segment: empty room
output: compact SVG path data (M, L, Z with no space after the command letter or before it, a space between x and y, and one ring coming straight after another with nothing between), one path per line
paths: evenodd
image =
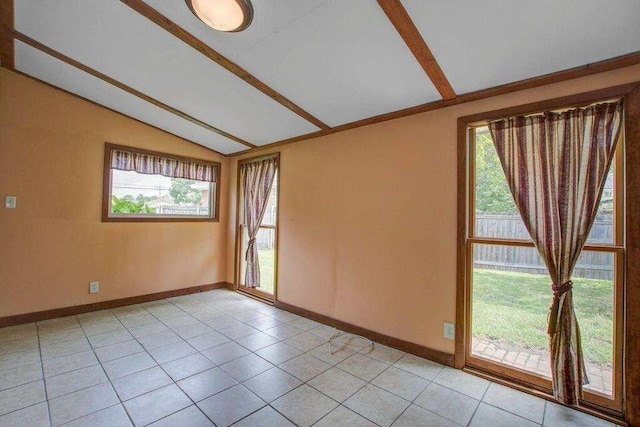
M640 2L634 0L531 1L523 0L0 0L0 427L119 426L405 426L640 426Z

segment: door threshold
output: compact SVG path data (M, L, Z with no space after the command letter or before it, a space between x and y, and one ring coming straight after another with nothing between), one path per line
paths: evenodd
M268 294L258 291L247 289L239 285L236 291L242 294L249 297L271 305L275 305L275 296L269 298Z
M620 413L594 405L593 406L586 402L583 404L589 406L565 405L558 402L552 394L535 388L529 385L504 377L476 368L467 366L462 368L463 371L501 385L512 388L517 390L543 399L587 414L624 427L629 426Z

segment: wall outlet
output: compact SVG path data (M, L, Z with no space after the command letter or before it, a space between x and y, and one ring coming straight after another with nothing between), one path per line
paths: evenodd
M6 196L5 199L5 208L10 209L15 209L17 204L17 197L15 196Z
M94 281L89 283L89 293L98 293L99 291L99 283L98 281Z
M455 338L455 324L447 322L444 322L444 327L443 334L444 338L454 340Z

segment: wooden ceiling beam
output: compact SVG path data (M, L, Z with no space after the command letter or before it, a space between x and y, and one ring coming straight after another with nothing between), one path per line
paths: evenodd
M14 42L13 38L14 26L14 0L0 0L0 62L2 67L13 70L15 65L14 60Z
M250 148L257 148L257 146L206 123L199 120L181 111L159 101L98 71L62 54L51 48L19 32L14 31L15 40L19 40L36 49L68 64L99 79L131 94L164 110L191 122L206 129Z
M244 150L230 155L236 156L251 152L266 150L275 147L320 137L335 133L427 112L447 107L480 100L506 94L561 82L586 76L640 64L640 51L633 53L553 73L464 94L453 99L436 101L384 114L360 120L335 127L328 130L314 132L264 145L253 149Z
M431 81L442 97L446 100L454 99L457 95L436 60L408 13L399 0L377 0L379 5L411 51Z
M304 119L323 130L331 129L329 126L300 107L293 102L258 79L246 70L230 60L190 33L169 19L164 16L141 0L122 0L120 1L196 50L258 90Z

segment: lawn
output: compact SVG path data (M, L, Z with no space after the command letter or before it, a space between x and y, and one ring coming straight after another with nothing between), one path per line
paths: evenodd
M260 285L259 290L272 294L274 293L275 271L274 272L275 262L274 258L275 250L260 250L259 248L258 255L259 259L260 275Z
M548 276L543 275L475 269L473 277L473 321L472 330L474 336L501 341L511 345L527 348L548 349L547 318L552 297ZM586 360L593 363L610 365L612 358L612 335L613 327L612 312L613 301L612 290L612 281L574 278L574 302L582 337L583 352Z

